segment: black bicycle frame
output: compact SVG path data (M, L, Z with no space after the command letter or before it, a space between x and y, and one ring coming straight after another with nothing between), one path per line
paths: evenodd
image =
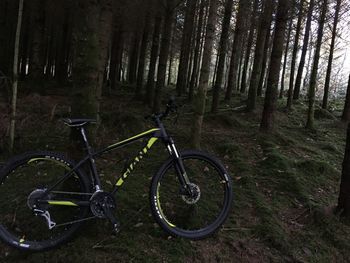
M127 177L131 174L138 162L140 162L150 149L155 142L159 139L161 139L167 148L169 155L174 157L175 163L175 168L177 172L179 180L184 189L188 189L189 181L182 162L181 157L176 148L173 139L169 137L162 123L157 119L158 128L154 128L129 138L111 145L98 151L94 152L89 143L83 126L76 129L79 129L87 151L87 156L83 159L67 173L60 178L54 185L44 191L41 197L42 198L51 191L58 185L65 180L81 167L84 163L88 162L93 176L95 192L102 190L99 176L96 167L95 158L105 153L125 146L146 137L149 137L148 142L135 158L130 162L126 169L117 180L111 192L114 195L122 185ZM83 201L68 204L67 202L41 200L37 200L41 203L47 203L55 205L83 205L81 206L89 205L89 202Z

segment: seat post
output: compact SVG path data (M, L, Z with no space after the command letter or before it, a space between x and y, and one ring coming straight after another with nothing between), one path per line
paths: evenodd
M91 155L91 148L88 141L85 130L85 128L83 127L78 128L80 129L80 132L82 136L84 142L89 155Z

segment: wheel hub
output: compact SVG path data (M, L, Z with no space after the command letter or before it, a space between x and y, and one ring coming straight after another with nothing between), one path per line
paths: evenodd
M47 204L38 204L37 201L39 197L41 197L46 190L47 189L37 189L33 191L29 194L29 195L27 199L27 203L28 207L32 210L35 209L39 209L45 211L48 209L49 205ZM47 195L46 198L48 200L50 200L50 195Z
M199 186L193 183L189 183L188 186L189 187L190 187L191 194L183 195L182 196L183 201L187 203L188 204L192 204L190 205L197 203L200 198L201 194L201 192Z

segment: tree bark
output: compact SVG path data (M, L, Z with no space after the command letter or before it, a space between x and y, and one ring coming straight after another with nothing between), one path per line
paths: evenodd
M142 94L143 90L144 77L146 58L146 53L148 45L149 32L150 22L150 10L148 10L146 15L145 17L143 33L141 42L140 53L138 69L137 77L137 81L135 93L135 97L139 99Z
M259 2L259 0L254 0L253 10L251 16L251 23L248 37L246 50L243 67L242 72L242 76L240 92L244 93L246 92L247 82L247 76L249 61L254 38L255 29L256 27L257 13Z
M189 100L191 101L193 100L194 90L196 85L200 62L201 46L201 42L203 29L202 28L205 21L204 13L204 9L206 1L205 0L201 0L200 9L198 17L197 30L196 38L196 42L194 54L194 60L193 69L190 81L189 90Z
M232 94L233 90L237 90L237 74L239 63L239 59L241 55L241 49L243 34L245 34L246 26L246 21L252 2L251 0L239 0L239 7L237 16L237 20L235 30L234 40L233 42L229 73L228 79L228 83L225 96L225 101L230 101Z
M192 131L191 133L192 143L195 148L200 148L200 140L206 101L206 96L209 84L210 66L214 41L216 22L217 24L217 14L218 0L211 0L210 3L209 13L206 31L205 41L203 54L203 58L200 76L198 90L195 95L194 106L194 113Z
M271 48L272 43L271 39L273 35L270 31L272 20L271 21L269 27L270 25L270 27L267 35L266 35L263 53L262 66L258 85L257 90L257 94L260 98L262 96L263 92L264 84L266 76L268 73L268 60L270 56L271 51L270 46Z
M186 91L187 81L187 76L189 68L189 61L191 50L190 51L191 43L191 38L193 30L196 6L197 0L187 0L187 6L184 25L183 31L181 48L180 55L180 59L177 80L177 92L179 97Z
M162 22L162 18L160 14L157 14L155 19L153 36L151 53L150 60L148 77L146 87L146 91L145 102L151 107L153 106L154 98L154 89L155 83L154 78L155 80L156 66L158 57L160 41L160 35Z
M230 22L232 14L233 2L232 0L226 0L225 5L224 16L222 24L222 29L219 46L219 54L217 71L216 76L215 84L213 88L213 94L211 112L216 113L218 108L220 95L220 92L222 88L224 75L227 50L228 49L229 37Z
M311 72L310 83L308 98L309 99L308 106L308 110L306 128L310 129L314 129L314 109L315 95L317 76L320 56L320 52L321 48L323 35L325 19L327 11L328 0L324 0L322 6L322 10L318 26L317 41L312 70Z
M24 0L19 0L18 15L16 32L15 39L14 53L13 66L13 78L12 93L11 112L10 131L9 152L13 153L14 146L15 132L16 117L17 99L18 74L18 63L20 39L21 27L22 23L23 7Z
M350 120L350 74L349 77L347 89L345 101L345 103L341 120L344 122L349 122Z
M267 87L266 91L264 107L260 128L261 131L268 132L272 130L274 122L274 114L276 106L279 79L281 63L285 38L285 34L288 17L288 11L290 4L290 0L279 0L276 19L276 23L271 56L268 79L267 80Z
M82 0L77 0L75 9L76 15L76 22L73 35L74 39L73 75L73 80L72 97L73 101L72 106L72 117L81 117L98 118L99 101L98 98L98 88L99 83L98 78L100 69L99 66L99 22L100 9L98 0L92 0L88 1Z
M288 28L287 39L285 46L284 60L283 65L281 80L281 86L279 98L282 98L284 94L284 89L285 75L287 63L289 47L290 38L291 36L291 32L293 21L294 20L290 19Z
M44 46L43 48L44 42L44 30L45 20L44 13L45 7L44 1L40 0L35 0L31 2L32 6L32 10L31 11L33 20L31 24L32 26L32 36L31 51L32 49L30 68L30 78L32 82L33 87L39 89L39 91L42 91L42 87L41 83L44 75L45 55L44 50L45 52Z
M169 54L170 49L171 31L172 26L173 22L174 9L172 6L168 6L165 13L164 24L162 36L158 67L157 76L157 80L154 97L153 110L155 112L160 112L161 96L162 89L165 85L166 75L167 62Z
M287 103L287 109L291 109L292 105L292 101L294 84L295 70L297 55L299 48L299 42L301 27L302 22L303 18L303 11L304 1L306 0L300 0L300 4L298 18L294 43L293 51L292 53L291 68L289 82L288 96Z
M138 63L139 51L139 34L136 30L133 34L133 36L131 42L131 48L129 49L129 53L128 72L128 80L129 84L136 84L137 72Z
M270 35L270 30L272 17L273 7L273 0L266 0L264 6L264 10L261 16L259 26L258 32L255 49L254 60L252 74L249 87L247 105L247 111L253 111L256 107L256 103L257 93L260 77L263 66L263 59L266 42L266 38Z
M293 94L293 98L294 100L298 100L299 98L303 72L305 63L306 55L308 49L310 34L311 25L312 19L312 15L314 7L314 0L310 0L309 8L308 11L306 24L303 43L302 52L299 65L296 79L295 84L295 86Z
M348 124L347 133L345 151L344 157L342 165L342 171L340 187L339 195L338 200L338 204L336 210L346 217L350 217L350 123Z
M326 77L324 89L324 94L323 98L322 107L323 109L327 109L328 105L328 100L330 85L330 80L332 69L333 56L334 52L335 42L337 31L337 26L339 17L339 13L341 4L341 0L337 0L335 14L332 32L332 36L329 55L328 62Z

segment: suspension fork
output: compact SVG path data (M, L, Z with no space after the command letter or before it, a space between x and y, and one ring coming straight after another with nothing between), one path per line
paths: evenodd
M178 179L181 184L181 185L185 191L188 191L188 193L191 193L191 191L189 187L188 186L190 182L185 169L180 153L178 152L176 147L172 138L169 138L169 141L167 145L167 149L170 155L173 156L175 163L175 168L178 178Z

